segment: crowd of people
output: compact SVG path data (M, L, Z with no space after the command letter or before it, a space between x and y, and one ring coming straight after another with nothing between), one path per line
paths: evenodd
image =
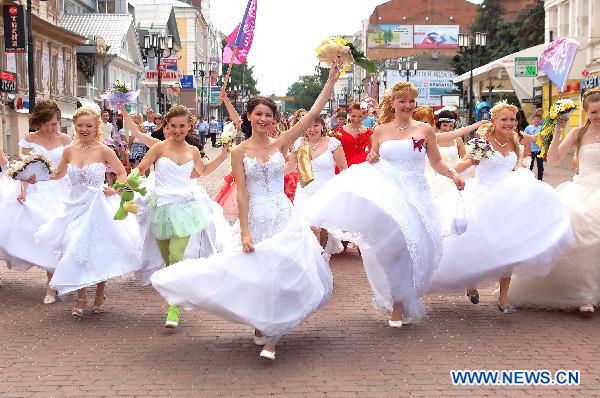
M420 298L431 293L463 292L473 304L479 303L478 285L499 280L498 310L507 315L522 307L593 311L600 300L600 171L600 89L588 90L583 97L586 125L571 130L561 142L566 120L559 120L545 160L554 166L575 150L575 178L555 189L542 181L544 160L536 143L543 112L536 111L529 125L518 107L501 101L491 109L491 119L458 128L458 110L449 107L439 110L416 106L417 91L412 83L396 82L380 104L356 104L325 117L321 116L340 71L334 63L326 83L312 107L284 118L271 98L254 96L240 116L224 93L221 97L230 118L224 129L234 140L220 140L216 119L195 119L185 107L174 106L163 116L148 109L145 119L120 106L117 130L112 126L110 113L83 106L73 114L74 138L57 131L61 112L52 100L38 101L30 121L35 130L19 142L24 154L32 152L46 156L56 168L49 181L0 179L0 245L0 257L12 270L23 271L34 266L44 269L49 277L43 303L52 304L60 294L78 291L72 315L81 318L87 309L86 287L97 285L91 313L102 313L107 279L135 272L141 284L151 284L168 303L165 327L177 328L181 309L199 308L254 328L254 342L261 347L260 356L273 361L278 340L323 305L332 294L333 277L328 260L352 243L358 247L377 307L389 312L388 325L394 329L417 321L426 312ZM127 183L130 169L146 176L147 195L136 198L137 214L120 221L112 219L119 205L117 188ZM195 179L209 174L230 157L231 171L215 201ZM476 157L466 141L475 134L489 145L484 157ZM207 140L220 149L220 155L206 162L201 151ZM9 162L2 153L0 165L6 171ZM223 212L238 218L231 226ZM537 166L537 179L530 170Z

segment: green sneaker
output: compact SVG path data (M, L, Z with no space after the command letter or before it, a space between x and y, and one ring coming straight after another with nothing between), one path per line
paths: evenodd
M180 310L178 306L174 306L170 305L168 308L166 320L165 325L166 328L171 328L173 329L177 327L179 322L179 316Z

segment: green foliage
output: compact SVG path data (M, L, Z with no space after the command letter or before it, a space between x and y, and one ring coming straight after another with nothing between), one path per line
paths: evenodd
M287 93L288 96L294 96L294 102L286 106L286 111L294 112L296 110L301 108L308 109L313 105L324 86L324 82L322 80L321 76L306 76L303 80L295 82L288 88Z
M519 13L514 21L515 33L518 40L520 49L527 48L544 43L544 35L545 19L544 4L543 0L535 0L534 6L520 12Z

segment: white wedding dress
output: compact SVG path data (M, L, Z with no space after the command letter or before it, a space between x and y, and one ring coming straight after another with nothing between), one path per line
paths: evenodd
M206 258L185 260L156 272L151 277L152 284L171 305L180 305L187 309L198 307L221 316L228 320L249 325L266 335L268 342L276 342L278 338L298 325L329 298L332 291L333 279L328 266L321 254L321 248L307 223L295 214L292 204L284 193L284 156L276 151L266 162L261 163L247 156L243 160L249 197L249 230L255 250L252 254L242 252L238 221L234 227L237 243L236 247Z
M596 306L600 305L600 143L582 145L579 151L579 174L570 181L562 184L555 189L568 209L576 244L564 253L549 275L531 280L513 279L509 293L509 298L514 305L528 307L562 309L571 309L590 304Z
M64 208L63 202L68 198L70 190L68 178L58 181L41 181L35 184L27 184L26 191L26 200L24 204L17 203L21 183L10 184L0 204L0 260L5 260L11 270L24 271L33 266L38 266L52 273L57 263L57 258L45 247L37 243L34 238L34 234L40 226L48 221ZM51 150L48 150L42 146L22 139L19 143L19 147L31 149L31 153L44 155L55 167L59 164L64 149L62 145Z
M68 164L68 174L71 184L71 192L63 210L58 214L53 214L54 218L42 226L35 235L38 245L47 246L59 260L49 286L57 290L60 295L138 270L141 265L140 254L141 242L137 225L132 217L117 222L113 218L118 208L119 200L118 194L107 198L103 192L106 167L103 163L91 163L82 168Z
M307 205L311 197L330 180L335 176L336 163L334 158L333 153L341 144L339 140L333 137L328 137L328 142L327 147L323 153L311 160L311 164L314 180L304 187L298 182L294 198L294 206L299 215L305 218L308 218L307 209ZM329 254L335 254L342 251L343 247L340 239L328 233L328 239L325 248L325 252ZM297 151L302 144L302 138L299 138L294 144L294 150Z
M445 237L443 256L439 267L434 273L429 292L446 292L464 290L477 287L477 284L513 274L529 277L548 274L558 255L572 243L572 234L567 211L559 197L549 185L536 179L530 171L521 167L513 172L518 156L512 151L506 157L496 150L491 157L482 159L476 168L474 180L468 182L462 194L468 227L463 234ZM459 193L455 190L437 198L446 220L451 219L456 212Z
M145 180L144 185L149 193L144 197L137 195L136 201L140 210L137 215L143 241L142 258L142 268L135 274L143 285L149 284L151 275L159 269L164 267L165 263L161 255L155 238L150 227L152 212L158 205L185 203L192 200L197 202L202 210L207 226L198 233L191 236L185 251L184 258L198 258L207 257L222 250L226 247L231 245L231 227L224 217L222 208L215 201L211 200L203 186L197 184L197 180L190 177L193 170L193 162L189 162L179 165L168 158L160 157L155 164L155 171Z
M322 227L359 245L364 265L374 296L375 306L391 311L394 302L403 302L405 314L416 319L425 312L419 297L424 293L430 278L441 257L442 243L441 226L436 206L425 175L426 147L411 139L384 141L380 146L380 161L372 165L367 163L355 164L332 179L312 197L308 214L311 225Z
M426 173L425 173L433 194L436 198L449 191L456 191L456 186L452 180L435 172L427 160L426 165ZM452 146L444 147L439 146L439 151L443 161L450 167L455 167L459 160L457 144L453 144Z

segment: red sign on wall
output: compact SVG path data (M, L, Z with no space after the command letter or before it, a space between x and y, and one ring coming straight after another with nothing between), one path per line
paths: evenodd
M5 4L3 8L5 53L24 53L26 49L25 28L24 18L25 14L24 6L11 4L10 6Z

